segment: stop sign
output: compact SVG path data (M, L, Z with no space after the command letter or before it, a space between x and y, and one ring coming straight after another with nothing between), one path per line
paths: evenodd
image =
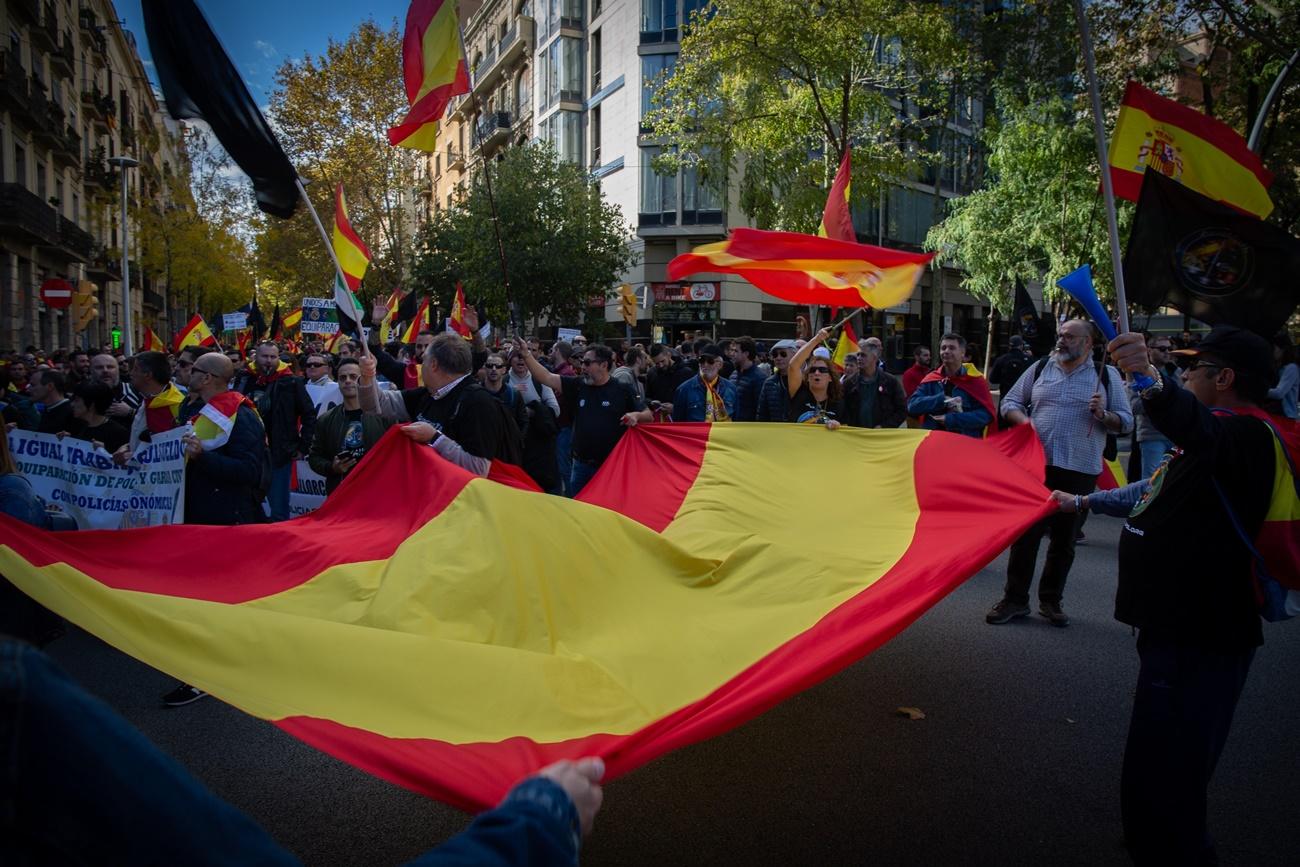
M40 298L48 306L54 308L66 308L70 306L73 298L74 288L68 281L56 278L44 281L40 289Z

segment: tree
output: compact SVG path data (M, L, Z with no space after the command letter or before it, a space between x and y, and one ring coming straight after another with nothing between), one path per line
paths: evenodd
M554 320L575 322L593 296L607 296L618 277L636 262L626 240L631 231L618 208L604 201L599 185L574 164L559 159L551 144L538 142L507 149L500 161L490 164L500 235L504 242L510 293L506 294L492 211L481 171L454 207L438 212L418 235L411 264L412 282L417 288L436 294L445 310L458 280L463 282L467 298L487 300L487 314L497 321L507 320L507 301L517 304L521 319L544 316Z
M410 242L418 153L388 145L386 130L400 121L408 108L401 82L401 38L395 24L386 30L367 20L342 43L331 41L324 55L287 61L277 71L270 112L286 151L308 184L309 195L329 230L335 184L344 184L352 225L374 255L366 280L368 296L387 293L388 289L403 282L404 257ZM260 219L256 240L258 268L276 294L289 302L307 292L331 293L334 268L312 219L304 210L289 220Z
M829 182L847 147L853 147L853 194L872 198L883 181L914 178L923 166L941 158L941 118L957 90L980 69L969 41L961 38L956 11L939 4L884 0L829 0L811 8L798 0L717 0L689 21L674 71L658 82L653 108L644 121L667 146L657 165L668 171L691 165L706 175L741 169L739 207L760 226L809 231L817 225Z

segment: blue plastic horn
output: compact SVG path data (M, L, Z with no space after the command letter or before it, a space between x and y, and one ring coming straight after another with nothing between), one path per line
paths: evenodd
M1116 328L1097 296L1093 282L1090 265L1084 264L1069 274L1057 281L1057 285L1064 290L1082 306L1108 341L1113 340L1117 335ZM1144 373L1131 374L1131 388L1137 392L1153 385L1154 381Z

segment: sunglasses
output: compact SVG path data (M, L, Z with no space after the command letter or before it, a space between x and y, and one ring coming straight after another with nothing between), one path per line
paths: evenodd
M506 367L506 365L501 363L485 363L483 368L494 369L502 369Z
M773 358L789 358L789 353L785 350L782 350L771 353Z
M831 371L826 367L817 366L819 367L810 367L808 370L809 374L817 373L821 373L829 375Z
M715 356L700 356L700 363L705 364L712 364L720 361L720 358Z
M1196 361L1185 367L1184 370L1188 372L1203 368L1207 368L1216 370L1220 370L1224 369L1224 366L1207 361Z
M308 368L325 367L329 366L324 362L308 362L305 366Z

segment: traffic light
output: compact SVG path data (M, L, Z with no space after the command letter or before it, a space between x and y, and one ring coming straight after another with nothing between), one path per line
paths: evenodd
M115 326L111 331L111 345L114 350L120 349L122 346L122 330Z
M635 292L630 285L625 283L620 288L620 312L623 319L628 326L635 326L637 321L637 300Z
M76 326L74 330L81 331L87 328L93 320L100 316L99 301L94 284L88 281L80 281L74 300L74 310Z

